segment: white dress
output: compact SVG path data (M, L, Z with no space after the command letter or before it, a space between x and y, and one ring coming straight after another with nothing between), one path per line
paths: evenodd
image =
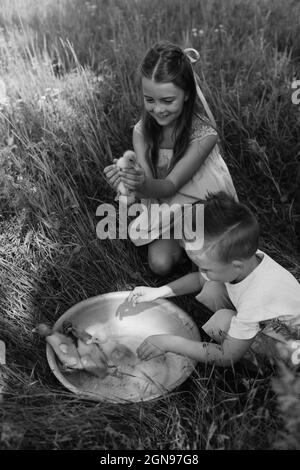
M130 223L128 231L130 238L137 246L147 244L158 238L164 238L163 234L170 229L170 222L169 212L167 206L175 204L182 206L185 204L191 204L202 199L206 199L209 193L215 193L223 191L237 199L237 196L229 170L220 153L219 146L216 144L204 162L198 170L186 184L180 188L178 192L170 198L160 199L142 199L143 209L139 216ZM195 117L192 123L190 142L200 141L209 135L217 135L217 132L209 125L203 124L199 118ZM168 149L160 148L157 166L157 179L165 179L169 171L171 160L173 156L173 149ZM149 216L152 204L159 204L162 208L160 218L153 213ZM140 120L135 127L136 131L142 134L142 125ZM180 219L180 210L177 215ZM166 203L162 207L161 203ZM176 223L176 213L174 221Z

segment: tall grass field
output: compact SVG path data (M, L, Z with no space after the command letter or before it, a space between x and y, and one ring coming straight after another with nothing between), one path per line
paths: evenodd
M82 400L64 388L53 375L47 363L44 341L31 331L40 321L52 324L70 307L81 300L108 292L131 289L137 285L159 286L189 272L191 266L187 261L165 280L155 277L148 268L146 251L136 247L128 240L100 240L96 234L96 208L103 202L114 203L115 195L104 178L103 168L132 146L132 128L140 117L141 101L137 68L148 47L156 41L164 39L199 50L201 58L196 67L204 94L216 119L224 157L231 171L240 199L254 211L261 225L261 248L300 279L300 105L292 99L300 77L300 4L297 0L91 0L1 0L0 5L0 289L0 337L7 345L6 365L0 365L3 387L0 406L0 450L137 450L227 450L300 449L300 372L282 363L260 365L256 374L238 365L235 370L199 364L186 382L161 400L122 405ZM190 295L173 300L190 314L200 328L209 313Z

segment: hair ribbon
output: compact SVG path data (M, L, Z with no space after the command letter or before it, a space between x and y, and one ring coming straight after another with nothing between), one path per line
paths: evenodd
M212 124L216 127L216 122L208 104L205 98L199 85L196 73L193 71L196 89L197 94L202 103L203 106ZM200 58L200 54L199 53L196 49L192 48L187 48L183 50L184 53L192 64L196 63Z

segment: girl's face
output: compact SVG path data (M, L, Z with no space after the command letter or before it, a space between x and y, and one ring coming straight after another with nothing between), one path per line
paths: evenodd
M156 82L153 80L143 77L142 80L142 88L144 100L144 105L147 112L156 120L159 125L166 127L175 124L176 119L179 117L183 109L184 103L188 99L188 95L180 88L179 88L171 82L169 83Z

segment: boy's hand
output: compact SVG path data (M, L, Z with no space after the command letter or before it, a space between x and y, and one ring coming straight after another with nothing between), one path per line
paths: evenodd
M124 185L131 191L135 191L139 189L144 184L146 177L144 169L139 165L137 165L136 168L127 168L122 170L121 175L121 181L123 181Z
M132 303L134 307L137 303L144 302L149 302L155 300L159 297L158 292L158 288L154 288L145 286L139 286L134 288L134 289L129 295L127 300Z
M168 351L166 351L165 337L168 335L163 334L159 335L152 335L146 338L137 349L137 354L140 360L149 360L153 358L161 355Z
M116 190L118 186L121 181L121 173L120 169L116 166L117 159L112 160L114 163L104 168L104 173L109 184L112 188Z

